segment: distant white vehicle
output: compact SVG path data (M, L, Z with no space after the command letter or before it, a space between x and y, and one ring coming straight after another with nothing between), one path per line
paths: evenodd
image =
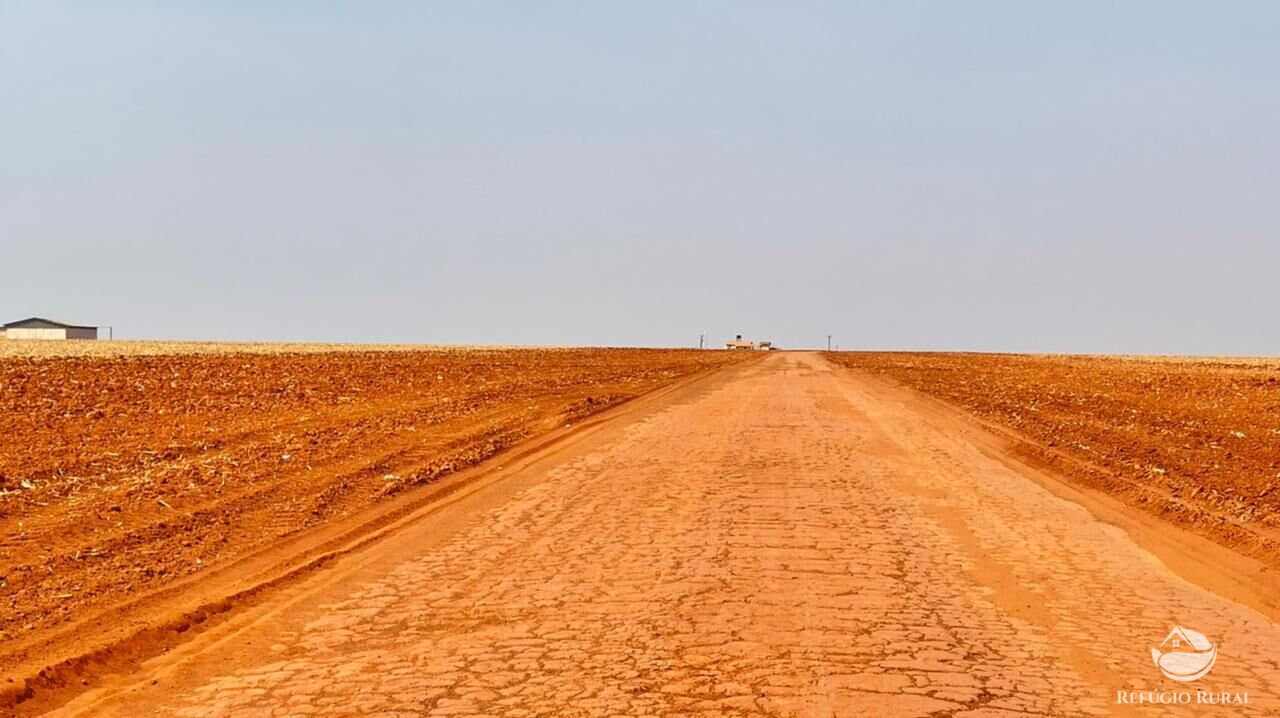
M725 343L725 348L731 350L776 350L770 341L753 342L745 339L740 334L735 336L735 340L731 341Z

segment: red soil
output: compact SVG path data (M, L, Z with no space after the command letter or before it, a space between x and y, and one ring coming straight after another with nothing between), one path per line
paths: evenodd
M39 634L92 611L232 560L250 550L485 459L504 448L687 375L742 359L725 352L584 349L185 354L147 356L8 358L0 361L0 412L4 441L0 462L0 641Z
M1106 493L1274 565L1280 565L1280 363L1274 360L963 354L838 352L826 355L836 363L883 376L953 404L1007 431L1021 457L1051 468L1071 480Z

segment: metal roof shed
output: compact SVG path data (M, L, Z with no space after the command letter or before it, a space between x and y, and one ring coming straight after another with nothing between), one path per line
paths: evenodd
M97 339L98 327L71 324L38 317L29 318L8 323L3 326L5 340L29 339L50 340L83 339Z

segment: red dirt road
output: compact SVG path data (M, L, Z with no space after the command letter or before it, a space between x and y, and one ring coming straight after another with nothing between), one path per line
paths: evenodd
M212 572L311 529L328 526L463 469L515 445L685 377L743 359L723 352L610 349L462 349L364 350L357 348L242 347L38 342L9 342L0 359L0 674L16 678L0 685L0 706L24 691L26 675L69 661L153 624L131 613L121 620L120 608L186 584L206 585ZM107 351L166 350L156 355L10 356L14 352Z
M831 362L888 378L959 407L1007 433L1011 452L1085 487L1098 490L1280 569L1280 361L1258 358L1027 355L1002 354L837 352L825 355Z
M1273 715L1280 713L1280 636L1265 594L1229 573L1224 549L1177 533L1111 516L1103 504L1073 502L1022 467L993 454L960 420L864 375L833 368L817 355L786 353L728 369L601 426L572 445L514 464L443 503L392 535L217 625L129 674L110 678L60 708L65 714L133 716L480 715L782 715L786 716ZM1218 660L1206 679L1176 685L1159 674L1150 653L1176 624L1202 632L1218 644ZM1245 707L1117 705L1117 691L1248 693Z

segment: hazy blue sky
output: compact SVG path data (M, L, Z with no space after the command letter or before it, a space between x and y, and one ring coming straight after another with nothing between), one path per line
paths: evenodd
M0 312L6 321L35 314L116 326L117 336L281 340L664 345L694 343L705 328L717 342L738 331L791 346L821 344L830 332L843 347L1280 354L1280 2L477 2L3 2L0 6Z

